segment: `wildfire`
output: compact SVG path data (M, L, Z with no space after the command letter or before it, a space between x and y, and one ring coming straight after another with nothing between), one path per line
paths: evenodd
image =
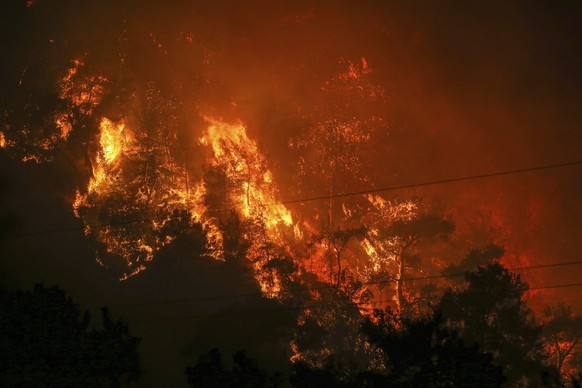
M190 227L196 218L202 217L204 210L200 205L204 191L200 185L194 185L194 190L184 181L186 177L170 159L164 160L167 176L159 172L160 166L152 165L153 156L158 156L158 150L147 148L128 128L124 120L116 122L104 117L100 123L98 148L92 161L93 175L88 184L86 190L78 190L73 206L76 215L84 220L86 225L85 232L106 248L99 254L121 258L125 263L121 280L134 275L146 268L145 264L153 259L156 252ZM102 257L98 260L102 263L108 263Z
M126 120L112 121L104 116L99 125L98 147L92 160L92 176L85 190L78 190L73 206L76 215L86 221L86 232L106 247L102 254L123 258L127 269L120 278L124 279L143 270L147 262L153 259L157 251L197 221L202 225L206 236L208 254L222 260L224 239L219 220L220 214L212 214L204 203L208 192L208 181L190 182L190 174L174 160L174 156L163 147L151 148L151 138L142 135L139 128L129 129ZM275 296L281 291L281 281L275 273L263 277L262 269L300 228L293 224L291 212L278 200L272 174L256 143L248 137L245 126L241 123L231 124L207 117L208 126L199 142L210 149L209 165L224 172L227 189L226 201L221 208L236 211L241 219L250 225L246 237L251 243L246 255L255 270L257 280L266 295ZM100 262L108 262L101 257Z
M251 244L247 252L247 258L252 262L256 277L265 295L272 297L277 296L281 290L281 279L275 274L264 274L263 268L290 239L300 233L300 228L294 225L291 213L277 198L277 193L272 174L256 143L248 137L245 126L240 122L231 124L213 118L205 117L209 125L200 140L200 144L210 147L212 154L208 162L215 168L224 172L228 194L223 207L235 209L241 218L251 224L247 237Z
M60 98L68 100L74 108L78 109L83 116L91 115L96 107L101 101L105 92L105 84L109 81L105 77L100 75L96 76L85 74L85 65L80 59L75 59L65 75L60 82Z
M118 124L114 123L106 118L102 119L100 127L101 136L100 141L101 149L104 160L106 164L111 164L119 157L126 143L125 129L125 125L123 121Z
M97 153L93 167L93 176L90 181L88 188L89 193L96 191L103 183L109 180L108 185L110 186L115 184L116 173L118 170L114 164L119 158L122 153L129 145L128 137L125 134L125 125L123 121L115 123L106 118L102 118L100 125L100 137L99 141L100 147Z
M267 169L267 164L260 152L255 142L248 137L245 126L240 123L230 124L211 118L205 118L210 124L200 142L211 147L213 154L211 162L215 167L223 168L233 187L230 191L230 199L245 218L260 218L265 224L272 238L278 238L278 227L283 226L293 226L293 220L290 211L276 199L276 193L271 172Z

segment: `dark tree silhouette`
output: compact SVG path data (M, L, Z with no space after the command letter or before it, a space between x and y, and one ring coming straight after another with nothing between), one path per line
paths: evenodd
M448 265L443 271L443 275L447 275L451 277L452 280L457 280L462 281L463 277L458 277L458 274L464 274L464 273L477 270L481 266L486 265L501 258L505 252L504 248L500 246L492 244L480 249L472 249L460 263Z
M478 345L466 346L463 340L458 337L457 333L442 327L442 314L436 313L432 316L419 319L406 318L391 310L381 311L377 310L372 318L367 319L363 327L363 332L368 336L370 343L377 347L380 351L382 365L367 370L336 362L331 356L323 366L316 368L302 361L294 365L290 381L293 386L302 387L429 387L473 386L477 383L481 386L499 386L504 380L501 368L494 365L492 355L482 351Z
M364 237L366 233L366 229L362 227L360 228L350 228L346 229L338 228L334 230L332 229L324 229L320 235L313 237L320 241L326 241L328 245L330 283L336 282L336 291L339 291L342 282L342 278L345 274L345 270L342 270L342 256L347 249L351 241L355 239L360 239ZM334 275L333 270L334 260L336 263L335 279L333 279Z
M493 262L481 267L476 271L467 273L465 279L467 284L466 288L460 291L447 290L437 307L443 314L447 327L458 331L461 338L469 345L480 344L484 350L493 354L495 362L503 368L507 386L517 386L521 385L534 386L558 384L558 371L545 365L547 356L544 351L541 333L542 328L534 322L532 312L521 299L528 285L521 281L518 275L514 275L499 263Z
M316 387L321 388L350 387L355 386L357 376L357 372L344 365L337 363L334 357L329 357L321 368L315 368L304 362L296 362L293 366L293 371L289 380L292 386L297 387Z
M37 284L32 292L0 290L0 382L0 386L46 386L65 387L69 386L98 387L120 387L122 379L128 382L137 381L141 374L137 349L139 339L130 335L127 325L120 320L114 321L106 308L102 308L102 327L90 329L90 317L88 311L82 314L78 306L57 287L47 288Z
M398 304L401 310L406 307L406 300L404 296L403 280L407 272L411 268L409 263L414 258L410 251L413 245L420 240L430 240L442 236L446 236L454 231L454 223L437 216L428 214L417 217L411 220L398 220L392 223L389 227L382 231L384 238L391 239L396 237L399 243L395 245L394 252L398 266L398 272L395 278L396 282Z
M376 311L373 319L368 319L363 328L371 343L375 344L382 352L386 369L385 374L371 373L363 374L358 378L374 386L378 386L373 382L380 382L383 375L386 383L400 387L429 387L470 386L477 382L481 386L499 386L504 380L501 368L494 365L492 355L481 350L478 344L466 345L456 332L443 327L443 317L439 311L431 316L418 319L404 317L390 310Z
M232 366L226 366L218 349L214 348L207 353L199 357L198 363L195 366L186 368L186 372L189 384L193 387L215 388L238 388L242 387L257 388L271 386L277 386L279 382L278 376L269 377L266 372L259 368L258 364L253 360L246 356L244 351L239 351L232 355Z
M554 307L547 306L544 312L544 316L547 320L544 325L542 333L550 356L550 362L561 372L564 377L574 373L582 368L582 316L574 314L569 306L563 304L559 304Z
M383 256L382 260L394 266L388 270L387 275L391 281L395 282L396 300L398 311L412 313L412 303L414 299L407 291L412 282L408 282L409 286L405 287L404 283L406 278L413 271L421 272L426 269L419 251L420 245L432 242L440 238L446 238L456 229L452 222L438 215L423 213L411 217L405 216L396 216L392 211L369 214L364 221L372 233L368 233L367 238L375 248L379 255Z

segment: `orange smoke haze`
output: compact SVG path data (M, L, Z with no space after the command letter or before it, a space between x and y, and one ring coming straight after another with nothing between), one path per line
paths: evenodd
M426 5L408 2L296 1L290 4L269 1L233 2L140 2L130 0L89 5L69 4L60 8L48 1L27 2L22 14L38 24L38 34L24 36L9 70L17 90L35 90L39 79L51 79L44 86L62 101L42 123L9 121L0 131L0 147L26 161L43 162L65 157L75 170L65 193L94 243L99 262L124 279L147 268L158 252L177 237L173 230L185 230L200 222L208 238L206 248L215 259L224 260L222 226L230 210L254 227L246 238L251 242L249 257L265 295L276 297L283 281L275 276L267 281L261 268L276 256L290 255L307 272L314 261L319 263L314 275L328 283L334 268L322 251L330 249L330 238L297 247L325 229L360 228L369 214L380 211L366 195L345 196L341 194L576 161L582 148L581 124L580 26L568 9L542 2L504 2L460 4L444 0ZM581 167L577 166L381 192L377 200L400 206L411 201L456 223L448 244L429 253L435 270L460 261L469 250L492 242L505 245L504 265L514 268L582 259ZM361 244L347 241L344 253L336 253L355 277L365 281L379 264L375 249L365 238ZM579 282L582 266L519 271L532 288ZM575 288L533 290L528 294L536 309L561 300L582 310ZM328 196L338 199L301 200Z

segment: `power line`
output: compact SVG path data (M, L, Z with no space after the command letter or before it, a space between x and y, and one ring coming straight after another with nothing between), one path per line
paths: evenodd
M299 306L282 306L278 308L262 309L253 310L247 309L243 309L234 311L224 311L215 313L188 315L172 316L166 317L137 320L135 322L143 323L169 321L177 321L201 319L212 317L224 316L243 315L249 314L253 315L258 314L270 314L297 311L301 311L307 309L320 309L338 306L337 304L329 303L314 303L314 304ZM582 287L582 282L578 283L562 284L535 287L521 288L519 290L526 292L537 290L548 289L561 288ZM379 299L381 300L370 300L366 302L354 303L354 306L364 306L376 303L387 303L393 300ZM442 295L430 295L417 299L420 300L437 299L442 298ZM472 291L474 293L482 293L489 292L486 290Z
M482 179L500 176L505 176L531 172L535 172L553 169L569 167L582 165L582 160L576 161L538 166L526 168L501 171L489 173L436 180L425 181L415 183L378 188L365 190L308 197L282 201L277 203L268 203L264 206L271 206L301 203L335 198L339 198L384 192L395 191L414 188ZM12 234L15 236L25 237L38 235L69 232L74 231L83 230L86 226L71 226L71 227ZM143 222L150 222L154 220L150 218L143 218L132 220L95 224L91 225L92 228L101 228L111 226L120 226ZM216 210L205 213L210 215L228 213L232 210Z
M512 272L524 270L529 269L535 269L555 267L575 265L582 264L582 261L570 261L572 262L553 263L543 264L537 265L516 267L514 268L507 268L507 270ZM404 278L400 280L404 282L409 281L427 280L445 278L464 276L467 272L456 272L458 273L436 275L432 275L419 277ZM368 285L385 284L391 282L396 282L396 280L392 280L388 281L368 282L364 284Z
M137 303L132 303L113 305L110 307L134 307L175 304L210 301L228 299L232 299L256 297L261 297L265 295L260 292L251 292L253 293L239 294L221 295L200 297L162 300ZM528 266L516 268L506 268L510 272L524 270L578 265L582 264L582 260L576 261L553 263ZM405 282L412 281L438 279L464 276L467 272L460 272L450 274L403 278L400 281ZM335 289L336 285L327 284L319 287L313 287L309 289L303 288L294 288L289 290L289 292L315 291ZM388 280L365 282L361 285L377 285L394 283L399 280L393 279Z
M572 161L574 162L569 162L517 169L467 176L428 181L401 185L391 186L381 188L350 192L333 194L334 195L317 196L300 199L282 201L283 204L288 204L306 202L329 199L377 193L381 192L394 191L419 187L451 183L488 178L499 176L512 175L531 172L582 165L582 161Z

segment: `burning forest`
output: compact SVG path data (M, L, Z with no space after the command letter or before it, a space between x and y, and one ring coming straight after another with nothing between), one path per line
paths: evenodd
M181 326L160 328L186 343L170 362L182 368L187 360L186 378L193 387L207 379L204 365L220 365L222 383L239 379L240 367L267 385L267 374L243 353L234 353L232 364L222 364L220 350L204 348L203 336L230 325L219 314L246 311L253 316L239 324L258 338L224 340L223 353L246 348L269 368L289 368L289 382L270 378L274 385L310 386L320 371L332 386L391 383L433 386L437 374L452 384L465 384L482 372L488 386L548 383L573 384L580 383L580 276L582 248L576 236L582 231L580 105L580 6L566 2L561 7L547 3L424 5L401 2L333 2L280 4L267 1L207 3L177 0L164 4L129 0L94 2L35 0L2 5L4 61L0 82L0 151L7 180L41 176L28 186L34 191L9 200L3 210L23 220L4 237L6 252L37 256L27 246L56 250L70 242L69 254L95 264L93 282L107 289L109 302L144 334L150 366L155 364L154 336L147 323L177 319ZM52 278L78 289L85 287L75 274L52 270ZM37 196L46 207L44 219L23 201ZM466 355L458 371L447 370L455 352ZM425 346L433 361L422 360L408 348ZM276 317L253 320L264 309ZM464 368L479 371L472 377L463 376ZM163 370L149 381L162 382Z

